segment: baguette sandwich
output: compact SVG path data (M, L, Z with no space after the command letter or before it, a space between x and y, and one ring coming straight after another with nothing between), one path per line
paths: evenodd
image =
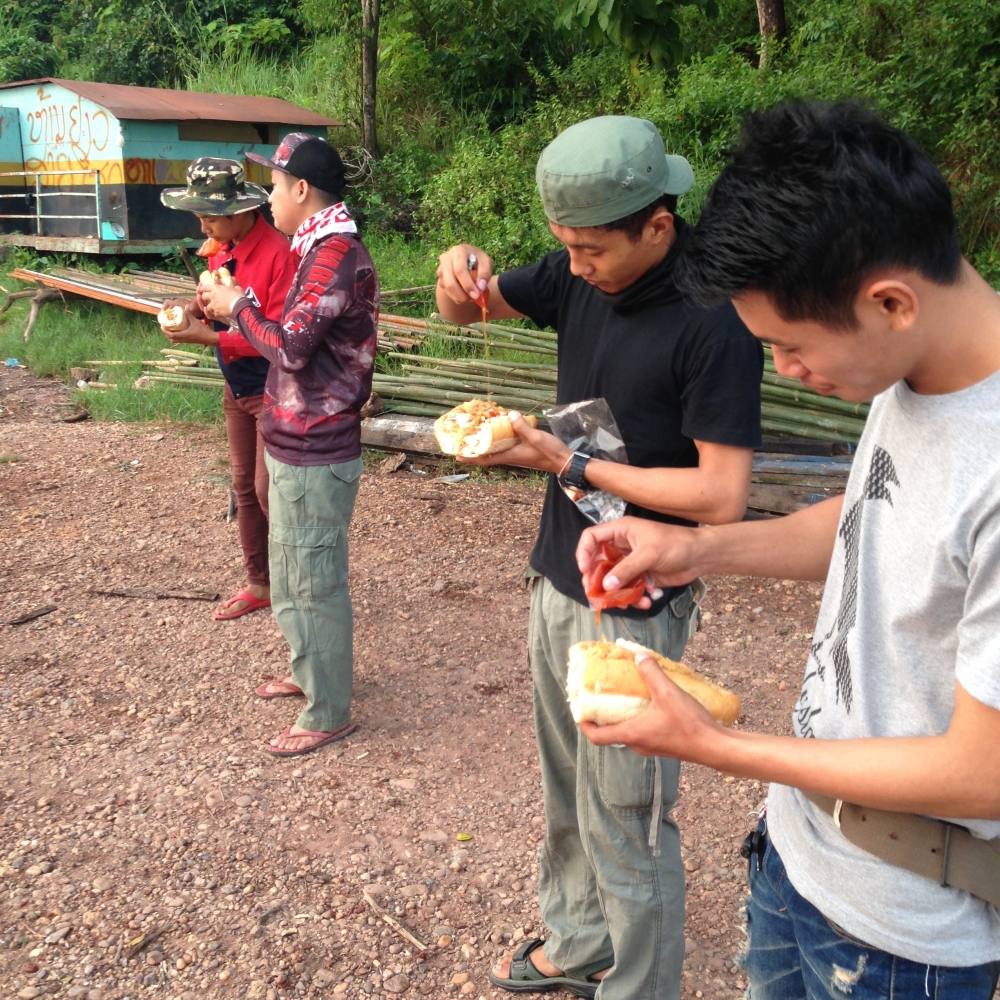
M179 306L170 306L160 310L157 315L157 319L162 329L169 332L177 332L184 329L187 324L187 319L183 307Z
M518 439L512 428L507 409L489 400L473 399L460 404L438 417L433 428L439 446L444 454L473 458L504 451L515 445ZM532 427L536 426L537 420L534 416L524 416L524 420Z
M635 664L647 656L655 660L670 680L700 703L719 722L729 726L737 719L741 702L737 695L701 676L683 663L675 662L630 640L618 639L616 643L605 641L581 641L570 647L567 682L567 692L574 720L578 723L585 721L606 725L625 721L643 712L650 704L649 691Z

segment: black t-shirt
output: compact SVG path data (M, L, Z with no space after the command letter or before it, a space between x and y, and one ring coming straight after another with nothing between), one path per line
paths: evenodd
M687 236L686 226L678 219L678 238L666 259L618 295L607 295L571 274L566 250L551 253L537 263L503 273L499 279L501 293L510 306L542 327L554 327L558 334L557 400L560 404L601 397L606 400L621 431L631 465L645 468L698 466L698 455L694 440L750 448L760 444L760 384L763 362L762 348L739 319L731 305L706 310L683 301L674 283L673 270ZM530 561L563 594L586 606L587 602L574 558L581 532L590 524L550 475L538 536ZM669 523L692 523L630 504L626 513ZM657 613L676 590L668 593L648 612L608 612L637 616Z

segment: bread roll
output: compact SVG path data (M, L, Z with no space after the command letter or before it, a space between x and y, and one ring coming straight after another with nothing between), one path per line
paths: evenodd
M436 419L433 429L439 446L444 454L473 458L504 451L515 445L518 439L512 428L507 409L491 401L475 399L461 403ZM525 420L533 427L538 423L534 416L524 416Z
M719 722L729 726L737 719L741 702L737 695L699 675L685 664L673 661L634 642L619 638L616 643L605 641L581 641L570 647L567 682L567 693L575 722L589 721L604 725L625 721L641 713L651 703L648 689L636 666L637 662L647 656L653 658L675 684L698 701Z
M184 310L181 306L171 306L160 310L157 315L157 319L162 329L171 332L177 332L185 328L188 322Z
M199 285L209 287L216 284L227 286L232 286L236 283L228 269L223 266L213 271L202 271L199 277Z

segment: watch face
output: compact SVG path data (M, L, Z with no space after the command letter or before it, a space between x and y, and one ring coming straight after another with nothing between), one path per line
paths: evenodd
M587 486L584 476L585 468L589 460L589 456L580 452L576 452L573 456L566 477L566 479L569 484L577 489L586 490Z

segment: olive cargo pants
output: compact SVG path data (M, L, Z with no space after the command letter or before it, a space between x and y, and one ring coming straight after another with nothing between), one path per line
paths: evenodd
M574 724L567 700L566 679L569 647L579 640L629 638L676 660L681 657L698 610L691 587L682 591L654 618L627 618L604 614L597 628L592 611L558 592L545 577L536 577L532 587L529 646L534 689L534 713L544 797L545 835L540 860L539 893L541 911L548 930L545 956L568 974L605 956L614 967L601 984L597 996L603 1000L677 1000L684 952L684 879L678 831L669 814L677 795L679 761L639 756L626 748L593 746ZM662 824L651 838L651 823Z
M291 651L291 677L305 694L307 704L296 721L300 727L314 731L332 731L349 722L353 674L353 618L348 582L348 531L358 491L362 462L360 458L343 463L313 466L294 466L282 463L269 454L265 456L269 475L269 559L272 611Z

